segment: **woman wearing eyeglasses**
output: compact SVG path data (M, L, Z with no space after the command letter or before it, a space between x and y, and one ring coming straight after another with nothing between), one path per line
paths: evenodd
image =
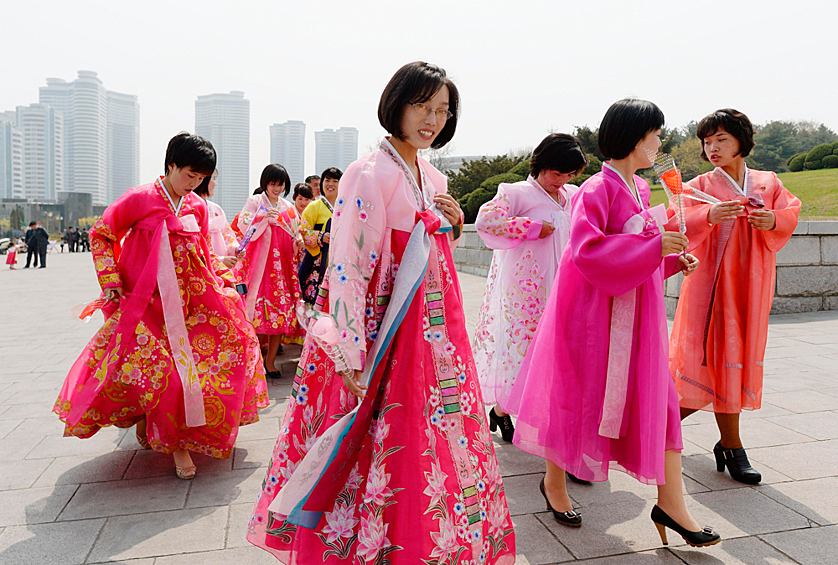
M459 101L458 90L442 69L422 62L407 64L394 75L381 96L378 113L381 124L390 134L377 150L350 165L341 180L333 221L327 285L329 310L334 317L345 371L339 375L309 334L278 441L248 528L248 539L286 563L511 564L515 561L514 537L500 473L488 428L465 326L462 299L451 253L464 218L458 203L447 194L447 178L416 154L420 149L443 147L455 133ZM283 505L311 459L318 457L317 436L329 437L340 416L352 408L347 389L361 403L331 459L312 488L296 488L309 495L289 509Z

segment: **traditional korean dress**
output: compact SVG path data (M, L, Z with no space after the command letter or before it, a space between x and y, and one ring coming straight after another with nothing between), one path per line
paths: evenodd
M14 269L17 262L16 258L17 250L17 244L13 245L10 245L7 251L6 264L10 266L10 269Z
M103 308L105 323L72 367L53 410L66 425L65 436L92 437L103 426L131 427L145 417L149 442L154 450L166 453L187 449L218 458L230 457L239 426L258 421L258 409L270 404L256 335L245 316L242 301L231 285L213 272L227 270L208 248L208 214L204 200L190 192L175 209L159 178L155 183L132 188L108 207L90 231L91 249L100 285L104 290L120 286L127 297L117 306L108 302Z
M663 294L663 279L677 272L678 256L661 257L661 228L667 219L662 205L649 209L650 188L639 176L634 178L641 199L637 199L619 173L606 163L602 171L585 182L573 199L569 245L561 260L558 276L510 397L510 409L518 415L514 443L523 450L549 460L583 480L606 481L610 467L625 471L646 484L665 484L664 458L666 450L682 450L678 397L667 367L667 330Z
M559 203L530 176L526 181L500 185L496 197L481 207L475 223L477 231L484 243L494 251L473 344L474 357L484 401L488 405L498 404L505 412L508 397L547 301L570 230L570 200L579 188L570 184L561 187ZM555 230L549 237L538 239L544 222L552 224Z
M210 217L209 222L209 234L211 250L217 255L221 257L228 256L235 256L238 250L238 240L234 232L227 221L226 216L221 206L210 200L205 200Z
M323 237L330 232L333 208L327 199L321 195L314 200L307 206L302 215L301 232L305 245L305 250L300 265L298 274L301 286L303 300L310 304L315 304L321 283L324 279L327 266L330 244L323 241Z
M723 201L739 200L747 209L734 220L715 225L706 222L710 205L684 198L684 210L690 251L701 261L701 267L683 282L670 341L670 366L684 408L711 410L718 413L739 413L743 409L757 409L761 407L764 362L769 316L774 293L776 254L789 240L797 224L801 202L786 189L775 173L746 169L744 189L740 188L724 170L717 168L690 181L689 185ZM774 211L776 223L774 230L757 230L747 222L748 213L759 208Z
M268 197L264 193L249 197L238 219L239 228L245 231L256 218L259 226L245 248L244 255L233 270L249 288L245 299L248 316L259 334L282 334L287 342L299 336L301 332L296 315L296 307L300 299L300 291L295 260L294 238L278 221L266 217L260 220L256 217L272 207ZM293 205L284 199L278 198L276 207L283 214Z
M356 414L357 433L345 441L347 451L341 451L311 496L325 502L322 515L315 513L309 529L267 510L318 438L354 407L354 397L349 396L331 361L308 338L276 446L249 525L248 539L287 564L342 563L409 565L423 564L512 564L515 559L514 536L499 468L487 424L466 331L461 295L448 234L432 233L427 263L416 263L416 257L404 253L418 220L432 225L431 195L447 191L446 178L421 158L417 160L422 174L418 184L393 147L385 140L379 150L352 163L340 181L326 294L351 368L361 369L382 322L391 304L391 289L400 267L419 273L418 289L412 299L404 303L404 317L392 337L391 345L376 368L366 396Z

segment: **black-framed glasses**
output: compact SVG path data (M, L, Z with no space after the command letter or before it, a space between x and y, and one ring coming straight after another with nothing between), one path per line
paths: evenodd
M438 120L442 121L446 121L452 117L453 117L453 113L447 109L433 109L426 105L422 103L408 103L412 106L420 113L425 117L429 115L433 112Z

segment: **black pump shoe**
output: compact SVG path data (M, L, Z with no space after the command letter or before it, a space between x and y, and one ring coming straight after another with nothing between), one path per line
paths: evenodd
M552 513L555 520L564 525L576 528L581 527L582 523L581 514L573 510L565 512L561 512L553 509L546 494L543 477L540 483L540 488L542 495L543 495L547 505L547 509Z
M584 485L592 485L592 482L587 480L582 479L576 476L569 472L565 473L569 479L573 482L577 484Z
M510 415L508 414L502 417L496 414L494 407L489 411L489 419L490 431L494 432L499 426L501 429L501 433L502 439L506 442L511 443L513 439L515 429Z
M658 530L663 544L668 545L666 530L667 527L679 534L691 547L703 547L718 544L721 540L721 536L710 527L704 527L702 530L694 532L687 530L681 526L670 517L661 509L656 504L651 513L651 518Z
M717 471L724 472L726 466L732 478L737 481L747 484L758 484L761 480L761 474L751 466L748 459L744 448L730 449L725 449L720 441L715 445L713 450L717 466Z

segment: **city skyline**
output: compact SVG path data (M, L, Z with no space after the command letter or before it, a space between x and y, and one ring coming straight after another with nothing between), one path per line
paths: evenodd
M316 170L318 175L327 168L336 167L343 172L354 161L358 158L358 130L353 127L341 127L337 130L329 128L315 132Z
M278 163L284 166L289 175L292 189L295 184L303 181L306 176L305 171L305 140L306 124L299 120L290 120L280 124L276 123L269 127L271 144L270 157L271 163Z

